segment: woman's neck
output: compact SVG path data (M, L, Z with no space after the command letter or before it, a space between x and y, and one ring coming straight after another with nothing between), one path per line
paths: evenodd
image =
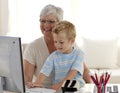
M50 54L56 50L55 45L54 47L54 42L52 38L51 39L47 38L45 38L45 41L46 43Z

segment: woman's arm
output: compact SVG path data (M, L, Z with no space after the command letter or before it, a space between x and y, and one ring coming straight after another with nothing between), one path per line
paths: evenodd
M32 83L33 76L34 74L35 66L27 61L28 60L24 60L24 74L25 82L27 86L27 87L31 88L29 87L45 87L41 84L45 81L43 80L48 76L43 75L45 74L40 73L34 83Z
M32 82L33 77L35 68L35 66L27 61L28 60L24 60L24 73L25 83L30 82Z
M90 71L84 62L84 66L83 79L84 79L86 83L91 83L92 81L89 74L90 72Z

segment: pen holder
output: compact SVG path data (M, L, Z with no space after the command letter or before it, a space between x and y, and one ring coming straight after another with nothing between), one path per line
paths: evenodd
M96 93L106 93L106 86L96 86L97 90L96 89Z
M91 74L90 75L90 76L96 86L97 91L96 89L97 92L95 93L106 93L106 84L107 84L110 77L110 75L108 72L104 73L100 76L100 77L99 79L97 73L93 74L95 75Z

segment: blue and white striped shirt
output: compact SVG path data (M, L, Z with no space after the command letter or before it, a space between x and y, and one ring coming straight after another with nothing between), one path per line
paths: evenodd
M42 68L40 72L46 75L47 76L49 76L50 75L52 71L54 71L54 75L55 75L53 78L53 84L56 84L62 81L67 75L71 69L74 69L78 71L78 75L73 79L81 81L79 82L81 83L85 83L82 77L84 69L83 63L84 61L84 54L81 50L76 47L74 47L73 51L71 53L67 54L63 54L57 51L53 52L47 59Z

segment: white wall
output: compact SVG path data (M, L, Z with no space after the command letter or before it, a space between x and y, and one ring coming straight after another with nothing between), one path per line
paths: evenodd
M0 32L1 30L0 35L3 34L4 34L8 31L7 35L19 36L22 37L22 41L27 42L29 42L41 36L42 35L40 31L39 24L39 14L41 10L46 4L50 4L50 3L61 7L64 11L64 19L67 20L68 20L75 24L77 32L77 41L80 42L81 42L80 37L84 37L97 38L110 38L119 37L120 39L120 0L51 0L44 0L44 2L41 0L0 0ZM7 22L8 18L8 13L9 15L9 31ZM9 6L9 10L8 12L8 8Z
M8 0L0 0L0 35L5 35L7 33L8 29L8 14L9 16L8 7Z

